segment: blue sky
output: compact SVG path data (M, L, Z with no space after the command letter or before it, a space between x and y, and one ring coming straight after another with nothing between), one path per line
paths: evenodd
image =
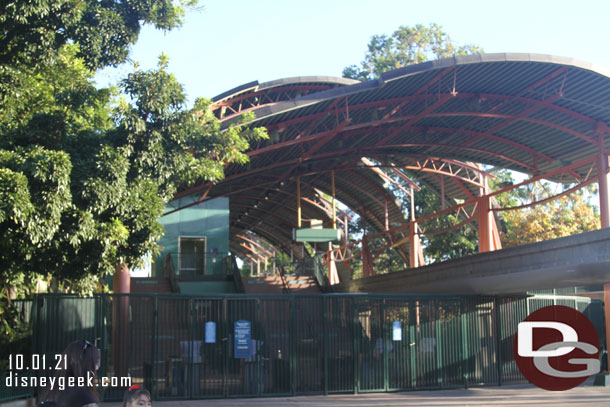
M287 77L315 75L340 76L344 67L362 61L371 36L375 34L390 34L401 25L429 24L433 22L441 25L457 44L471 43L482 47L485 52L519 52L551 54L576 58L610 68L610 1L592 0L467 1L357 0L316 0L302 1L260 0L250 1L202 0L204 10L188 13L183 27L166 33L145 26L130 56L144 69L154 68L158 57L163 51L170 56L170 69L184 86L190 101L199 96L211 97L237 86L255 80L262 82ZM98 84L104 86L115 83L133 69L128 65L102 71L96 77Z

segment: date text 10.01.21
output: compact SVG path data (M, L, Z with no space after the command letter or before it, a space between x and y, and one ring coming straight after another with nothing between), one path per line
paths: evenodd
M63 354L55 354L52 361L47 361L47 355L32 354L28 364L23 354L11 354L9 357L9 370L14 371L19 371L30 370L34 371L43 370L54 370L67 369L67 355Z

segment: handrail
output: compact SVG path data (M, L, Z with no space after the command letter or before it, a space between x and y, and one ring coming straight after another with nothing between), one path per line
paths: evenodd
M285 277L285 271L284 266L280 263L278 263L279 269L279 273L281 281L282 281L283 289L282 289L284 293L289 294L291 293L291 291L288 285L287 281Z
M164 276L168 277L170 286L172 292L176 293L180 293L180 289L175 272L172 259L170 253L167 253L164 259L163 268L163 272Z
M323 268L322 256L320 254L316 254L314 257L313 271L316 283L317 283L321 291L323 292L327 291L327 288L330 284L326 274L322 272Z
M239 268L237 265L236 258L232 253L231 258L231 268L235 290L238 293L245 293L245 289Z

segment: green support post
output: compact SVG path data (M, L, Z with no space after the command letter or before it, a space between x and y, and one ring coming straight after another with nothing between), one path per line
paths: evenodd
M359 339L361 334L359 329L358 310L359 308L356 299L353 299L354 306L353 325L353 345L354 367L354 394L359 394L360 376L360 358Z
M439 372L437 376L437 383L441 388L443 384L443 378L440 372L444 371L443 367L444 357L445 352L443 346L442 335L439 333L443 327L443 324L437 319L434 324L435 324L435 329L436 351L436 364L437 372Z
M461 328L461 359L462 373L464 380L466 389L470 388L469 387L469 377L468 360L469 356L468 347L469 342L468 335L468 314L464 312L464 309L468 309L464 305L462 299L461 306L460 318Z
M388 392L389 384L389 359L387 341L388 343L388 336L386 318L386 301L384 298L381 304L381 313L380 318L382 333L382 342L383 358L384 380L384 391Z
M291 295L290 302L290 341L291 345L290 358L290 367L291 389L292 396L296 396L296 373L297 367L296 354L297 350L296 337L296 299L294 295Z
M262 393L264 384L261 379L263 378L263 366L262 362L260 341L262 338L263 332L257 332L257 337L260 339L255 343L257 343L256 356L256 362L257 366L256 370L257 396L260 397ZM256 300L257 310L257 315L258 313L256 328L257 326L257 331L261 330L262 322L262 317L261 300L259 296Z
M186 389L185 396L188 398L192 398L193 394L193 387L192 383L194 370L193 361L190 356L194 354L192 347L194 346L193 319L193 299L189 298L188 303L187 325L189 330L189 346L188 348L189 356L187 364L187 374Z
M410 306L409 307L409 351L411 387L416 389L417 385L417 373L416 368L415 347L417 346L416 339L416 326L415 328L416 320L414 315L415 313L415 301L409 301ZM413 344L413 346L410 345Z
M230 361L231 353L230 324L228 321L228 300L226 296L223 299L223 308L222 312L223 316L224 332L224 336L223 341L225 341L225 356L223 372L223 393L224 397L228 397L228 382L227 378Z
M498 379L498 386L502 386L502 363L501 340L501 324L502 324L500 311L498 307L498 302L497 298L494 298L494 318L495 322L496 350L496 360Z
M150 390L155 400L158 399L158 392L156 372L156 365L158 353L158 296L154 294L153 299L152 326L152 332L153 336L152 340L151 371L152 369L151 376L151 388Z
M38 345L37 340L39 335L38 329L39 325L38 314L39 316L38 309L39 294L34 294L32 305L32 311L31 319L33 323L32 332L32 339L31 348L32 354L41 354L40 349L38 349Z
M106 327L104 317L105 311L107 307L108 299L109 298L108 294L103 294L99 297L97 317L96 325L99 323L101 327L100 334L101 342L99 347L100 351L100 357L101 357L99 374L102 375L107 376L108 370L107 362L108 346L108 341Z
M327 396L328 394L329 378L328 351L328 320L327 299L326 295L321 297L323 308L323 368L324 370L323 375L324 379L323 386L324 395Z

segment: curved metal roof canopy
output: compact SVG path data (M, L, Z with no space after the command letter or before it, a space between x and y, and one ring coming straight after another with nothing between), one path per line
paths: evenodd
M226 178L216 185L204 184L181 191L179 196L197 193L206 197L231 196L232 235L243 229L251 230L288 251L290 244L290 230L296 226L296 177L301 176L305 196L315 202L317 190L330 195L330 171L336 172L337 199L359 212L376 230L382 230L387 223L398 224L406 222L403 209L387 188L388 181L370 167L396 167L405 175L402 187L408 189L412 178L428 184L446 199L455 202L479 196L482 165L506 168L564 183L582 183L596 176L595 162L601 151L607 150L610 142L606 136L610 129L610 72L576 60L544 55L520 54L483 54L433 61L384 73L380 79L361 83L339 78L295 78L273 82L264 86L254 83L220 95L214 108L225 126L235 121L243 111L252 111L257 116L252 126L265 126L271 138L251 146L249 165L231 165L226 168ZM328 219L328 212L313 204L304 204L305 217Z

